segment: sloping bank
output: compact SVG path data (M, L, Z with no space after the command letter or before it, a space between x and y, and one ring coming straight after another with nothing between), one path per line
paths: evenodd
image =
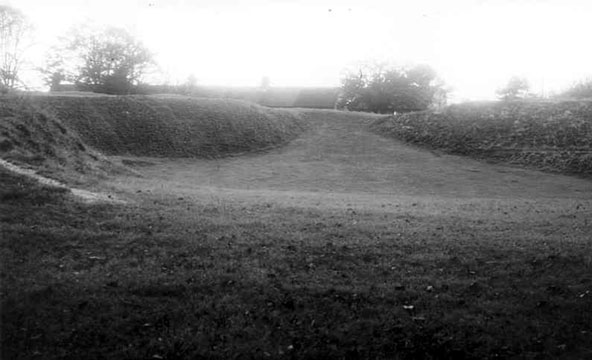
M592 101L566 101L556 102L548 101L540 102L498 102L466 103L449 106L438 112L430 111L411 113L379 119L371 125L372 131L382 135L399 139L414 144L455 154L467 155L479 158L505 161L532 166L545 170L591 176L592 172Z
M0 97L0 158L37 165L50 162L82 171L91 167L94 162L105 160L101 155L119 155L169 157L196 157L209 158L220 157L278 146L298 136L305 128L305 123L296 113L288 110L272 109L241 101L217 99L203 99L174 96L29 96L27 97Z

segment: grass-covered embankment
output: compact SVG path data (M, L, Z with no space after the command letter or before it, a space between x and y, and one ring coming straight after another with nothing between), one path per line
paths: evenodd
M76 131L87 144L107 155L122 155L168 157L201 157L210 158L231 155L236 153L254 151L280 145L294 138L301 133L304 128L303 122L294 112L265 108L255 104L236 100L195 98L178 96L70 97L52 97L37 98L37 102L51 114L60 119L68 127Z
M271 109L237 100L203 99L175 96L38 96L10 96L0 98L0 157L7 160L43 168L65 168L81 173L94 169L107 168L112 165L103 155L120 155L170 157L197 157L212 158L265 149L283 144L299 135L305 128L304 121L291 111Z
M109 161L101 154L87 146L78 134L66 126L62 120L52 115L31 98L23 97L0 97L0 157L11 162L35 167L40 173L52 173L57 169L65 170L68 174L88 174L99 175L122 169Z
M500 160L537 167L545 170L586 175L592 175L592 101L532 102L520 102L467 103L450 106L438 112L431 111L419 112L393 116L376 121L371 127L374 132L403 140L407 142L452 153L472 156L480 158Z

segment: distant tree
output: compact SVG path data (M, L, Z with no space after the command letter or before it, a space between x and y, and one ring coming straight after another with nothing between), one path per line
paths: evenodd
M186 85L191 88L195 88L196 87L198 82L197 78L194 74L190 74L187 79L186 81Z
M557 95L556 97L561 98L584 99L584 98L588 99L592 99L592 78L588 78L583 80L582 80L575 83L569 88L565 91Z
M261 79L260 84L260 88L263 90L268 90L271 86L271 79L267 76L263 76Z
M63 52L56 49L52 49L52 51L46 55L46 63L44 67L37 68L42 74L44 82L50 89L50 91L54 91L58 89L63 81L71 80L67 78L67 72L65 68L66 64L63 56Z
M376 64L361 67L355 71L349 71L342 80L341 93L335 107L359 111L368 111L380 113L405 112L424 110L432 105L438 96L438 101L442 101L445 91L442 83L438 81L436 72L427 65L420 65L410 68L402 68L394 67L383 64Z
M500 99L505 100L512 100L525 99L529 94L530 86L527 79L522 77L514 76L508 82L505 86L497 90L497 94Z
M123 29L112 27L101 29L97 29L86 27L78 27L62 40L62 44L51 51L47 66L43 69L48 85L55 85L55 80L64 80L78 84L82 87L97 92L120 94L129 93L133 87L138 85L149 66L154 64L152 54L143 44Z
M197 88L197 84L198 82L197 78L194 74L190 74L187 78L185 82L177 87L178 88L178 92L182 94L189 95L194 94Z
M13 89L17 87L20 81L19 77L19 73L23 64L24 54L27 38L31 33L32 27L22 12L9 6L0 5L0 86L7 89Z

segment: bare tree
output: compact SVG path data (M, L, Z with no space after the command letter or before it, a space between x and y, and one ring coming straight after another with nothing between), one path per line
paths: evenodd
M24 15L18 10L8 6L0 5L0 84L3 88L12 89L17 88L19 81L19 72L23 63L26 37L30 34L31 26Z

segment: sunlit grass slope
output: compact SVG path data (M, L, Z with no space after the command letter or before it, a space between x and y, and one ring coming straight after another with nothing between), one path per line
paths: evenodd
M546 170L592 175L592 101L532 102L516 102L467 103L450 106L439 112L428 111L397 115L376 121L371 127L375 132L416 144L453 153L506 161L535 166Z
M35 100L52 115L59 119L69 128L77 132L87 144L107 155L124 155L170 157L203 157L210 158L263 149L279 145L296 137L304 128L303 122L292 112L270 109L243 101L216 99L204 99L176 96L131 96L119 97L106 96L102 97L41 97Z

